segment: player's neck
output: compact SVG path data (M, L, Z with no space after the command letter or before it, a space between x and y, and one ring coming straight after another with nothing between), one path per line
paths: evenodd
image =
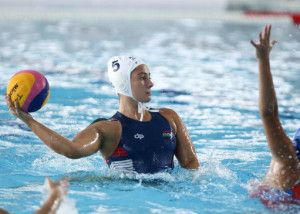
M138 102L132 98L131 97L127 97L124 96L120 97L120 101L119 112L126 116L127 117L132 118L130 119L140 120L141 116L141 113L138 112ZM151 119L151 116L147 110L144 110L144 116L143 121L146 121Z

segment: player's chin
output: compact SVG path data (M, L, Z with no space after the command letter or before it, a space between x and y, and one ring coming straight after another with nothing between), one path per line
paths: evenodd
M146 97L143 99L144 104L145 103L152 101L151 100L151 95Z

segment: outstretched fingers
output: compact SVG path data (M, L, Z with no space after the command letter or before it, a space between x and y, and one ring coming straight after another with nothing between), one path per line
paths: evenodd
M267 37L269 41L271 35L271 31L272 25L267 25Z
M12 101L10 96L7 94L5 94L5 97L7 105L11 113L15 115L16 114L15 109L16 111L15 105Z
M6 100L6 102L11 113L12 114L21 120L26 123L29 121L27 120L32 118L32 116L27 112L25 112L21 109L20 104L18 99L17 99L14 101L12 101L10 96L6 94L5 96Z
M63 179L59 181L59 185L61 190L63 194L67 194L69 186L69 183L70 179L68 178L63 178Z
M253 40L250 40L250 42L256 49L258 47L258 43L257 45Z
M266 28L266 40L267 44L270 44L271 28L271 25L267 25Z
M266 25L266 27L265 25L263 29L259 34L259 44L262 45L269 45L269 43L271 32L271 25ZM259 45L257 44L255 47L256 47Z
M14 106L14 110L16 114L16 115L20 115L21 111L22 111L20 106L20 102L19 104L18 100L17 100L13 102Z
M261 45L263 43L263 39L262 34L264 32L260 32L259 35L259 41Z
M263 45L269 45L269 36L270 34L269 29L269 25L268 25L264 26L264 27L261 33L262 34L260 39L260 43Z
M276 40L272 40L271 45L270 43L271 48L278 42Z
M259 34L259 37L258 42L254 42L253 40L250 41L252 45L256 48L256 52L257 58L261 58L268 57L270 52L272 49L272 48L276 43L276 41L274 40L270 42L271 32L272 26L270 25L265 25L262 30Z
M54 192L58 193L61 198L62 196L67 194L69 185L69 180L71 179L67 178L64 178L58 181L53 181L49 178L47 176L46 181L48 185L48 188L50 192Z

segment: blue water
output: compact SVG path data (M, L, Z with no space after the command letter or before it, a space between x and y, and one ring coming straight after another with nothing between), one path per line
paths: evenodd
M0 206L13 213L33 213L46 196L43 191L45 175L55 179L70 177L70 188L67 201L63 203L61 213L266 213L273 212L268 209L257 199L249 197L252 184L263 179L271 158L266 142L257 107L258 94L257 67L254 50L249 43L249 39L255 39L264 23L234 23L218 21L210 22L198 20L152 21L131 21L108 20L93 22L0 21L0 93L4 95L7 82L14 72L28 68L40 71L47 77L51 88L51 97L47 105L39 111L32 114L34 118L66 137L71 138L98 117L109 117L118 109L118 101L107 79L106 70L106 61L110 56L118 54L127 54L141 57L149 63L154 83L152 107L170 107L178 112L187 126L201 164L201 169L194 173L179 167L176 160L174 170L171 174L143 175L128 177L109 171L100 154L77 160L70 160L51 151L19 120L10 115L4 101L4 97L0 97ZM273 37L279 41L272 54L272 66L283 125L290 137L299 126L300 114L300 71L300 28L286 24L275 23L273 29ZM284 205L277 213L289 211L291 206ZM300 212L300 207L293 207L292 213Z

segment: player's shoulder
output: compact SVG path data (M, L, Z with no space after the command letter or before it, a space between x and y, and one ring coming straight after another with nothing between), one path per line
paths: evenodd
M176 111L170 108L165 108L166 107L162 108L159 108L159 113L163 115L168 116L173 118L174 117L178 117L178 115Z
M97 129L103 133L110 133L115 131L121 128L121 123L117 120L113 118L98 118L91 123L88 128L95 128Z

